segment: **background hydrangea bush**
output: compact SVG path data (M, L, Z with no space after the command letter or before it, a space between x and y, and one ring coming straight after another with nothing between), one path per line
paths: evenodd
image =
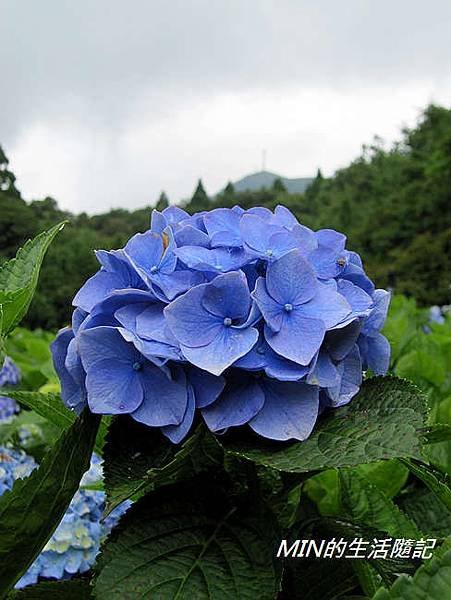
M123 250L98 251L101 268L76 295L72 326L60 332L51 347L62 388L53 369L48 345L53 334L16 329L32 299L44 254L62 224L28 242L15 258L0 266L0 355L10 355L22 372L21 382L10 379L2 389L10 404L0 428L0 595L12 600L50 598L113 600L134 597L223 600L242 598L324 600L356 597L386 600L422 598L427 587L429 600L440 600L448 594L451 557L451 493L447 474L451 474L449 378L450 321L445 310L440 323L402 297L395 297L384 329L392 349L381 333L391 296L369 281L357 256L345 247L345 237L329 229L314 233L296 222L287 209L217 210L192 216L174 207L152 215L151 230L133 237ZM426 537L437 538L437 550L430 561L421 562L396 556L361 561L276 558L281 539L341 540L399 538L421 542ZM93 451L102 456L104 480L98 483L100 463ZM394 375L413 379L425 393L413 384ZM118 525L111 529L126 507Z
M60 524L37 558L16 584L16 588L22 588L36 582L40 579L69 579L78 573L84 573L93 566L101 544L121 517L130 506L130 502L126 502L116 508L106 519L101 519L105 506L105 492L82 488L74 496ZM35 460L22 451L0 446L0 496L6 491L12 489L15 480L27 477L37 466ZM101 461L97 455L93 455L91 467L81 481L81 486L97 485L102 479Z
M279 205L273 213L265 208L212 210L190 216L177 206L153 212L150 231L133 236L122 250L96 252L101 268L76 294L72 327L61 331L52 347L56 368L62 383L62 396L67 406L79 411L87 404L92 412L103 414L130 414L134 420L159 429L172 441L178 444L189 432L196 414L200 412L210 431L219 432L245 423L261 436L276 440L307 439L321 410L346 405L359 390L364 370L385 374L389 363L389 344L381 333L389 305L390 293L376 288L365 273L359 256L346 248L346 236L328 228L315 232L300 224L289 210Z

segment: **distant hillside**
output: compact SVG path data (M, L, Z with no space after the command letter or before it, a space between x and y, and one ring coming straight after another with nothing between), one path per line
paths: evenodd
M289 193L303 193L313 180L313 178L287 178L271 172L265 171L261 171L256 173L246 176L238 181L233 183L234 188L236 192L249 191L257 191L263 188L270 188L275 180L280 178Z

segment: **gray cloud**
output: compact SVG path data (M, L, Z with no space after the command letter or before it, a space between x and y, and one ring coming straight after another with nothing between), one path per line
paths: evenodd
M447 0L416 1L322 0L315 2L287 0L132 0L128 3L111 0L41 0L37 2L3 0L0 24L0 48L2 59L2 109L0 113L0 142L17 152L25 185L31 191L37 179L29 162L31 149L48 156L49 164L40 161L47 169L54 158L48 144L72 146L74 161L66 169L86 169L84 175L89 178L89 163L103 151L102 165L94 165L90 193L104 199L88 201L100 210L108 205L104 196L112 196L111 204L118 204L113 185L117 161L124 162L124 144L130 144L130 150L151 149L170 160L171 147L161 127L166 126L173 143L172 154L186 154L187 165L176 159L170 173L149 184L153 193L167 181L180 181L173 187L176 193L211 163L211 153L192 139L196 134L187 118L201 119L214 103L227 107L227 98L241 99L244 107L248 97L294 98L313 91L330 99L350 97L349 110L353 110L358 97L367 100L373 90L385 89L387 104L392 92L411 89L422 90L412 101L423 101L427 89L431 97L448 95L445 79L451 68L451 3ZM282 144L278 130L277 103L271 102L261 114L272 130L276 146ZM221 153L220 133L211 126L197 133L213 141L212 146ZM140 128L153 136L154 143L131 144ZM134 157L138 166L134 175L145 184L143 158ZM222 167L224 181L229 175L226 162L214 166L214 184ZM239 113L245 130L247 118L235 104L230 119ZM83 206L73 198L60 200L74 208ZM166 163L151 156L156 168L163 170ZM135 197L147 191L131 184ZM187 174L180 179L174 171L177 167ZM388 111L391 118L402 119L404 115ZM73 183L80 181L81 173L72 173ZM284 153L294 150L288 139ZM140 203L135 199L122 201L134 206ZM44 183L58 182L49 174ZM321 131L320 115L314 130ZM126 181L130 177L122 168L121 175ZM39 145L39 130L46 146ZM109 189L99 191L102 180ZM319 143L310 135L312 148ZM176 132L173 127L174 119L180 126ZM56 184L56 190L65 193L64 188ZM85 158L80 160L85 142Z

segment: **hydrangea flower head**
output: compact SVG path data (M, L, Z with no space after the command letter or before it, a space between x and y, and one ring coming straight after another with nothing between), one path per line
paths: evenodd
M0 387L16 385L20 382L21 376L19 368L15 364L11 358L7 356L5 356L2 368L0 370Z
M61 331L52 346L55 367L61 380L63 401L77 412L87 405L94 414L128 414L137 421L158 429L176 444L188 434L195 419L202 418L211 431L217 432L246 424L258 435L275 440L306 439L313 429L319 412L325 407L338 407L350 401L360 388L364 369L380 374L388 369L390 348L380 331L384 323L390 298L387 291L377 290L365 272L359 255L346 248L346 236L329 228L315 231L301 224L286 207L243 209L237 206L190 214L175 206L152 213L150 230L132 237L122 250L96 252L101 268L75 295L72 326Z

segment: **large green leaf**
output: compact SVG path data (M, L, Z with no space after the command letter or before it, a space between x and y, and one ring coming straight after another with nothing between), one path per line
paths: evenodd
M11 491L4 493L0 499L0 593L8 591L32 563L46 543L59 523L79 485L83 473L89 468L92 451L98 427L99 418L86 411L68 430L63 433L55 445L46 455L40 466L26 479L16 481Z
M315 501L321 514L331 516L338 515L341 509L339 483L339 475L337 469L328 469L317 474L309 478L304 484L303 488L310 498ZM398 494L406 482L408 475L408 469L396 460L385 460L361 465L355 467L355 471L366 477L368 481L376 485L389 499Z
M12 391L7 394L15 400L29 408L63 430L68 428L76 421L76 414L66 408L59 394L35 392ZM101 420L94 448L97 453L101 454L108 427L109 418L104 416Z
M406 538L419 539L421 535L413 521L401 510L376 486L355 470L341 469L340 474L340 480L342 496L342 503L345 511L353 522L386 532L394 538Z
M174 445L158 431L141 424L128 417L121 417L114 419L106 439L104 458L105 487L107 495L107 513L123 501L134 496L139 496L159 486L168 484L180 479L185 479L208 469L216 468L222 461L222 452L213 438L203 427L199 427L192 436L180 446Z
M28 241L17 253L16 257L4 263L0 268L0 302L3 314L1 334L6 335L19 323L26 313L33 297L38 280L40 270L46 251L57 234L64 226L66 222L62 222L49 230L40 234L32 240Z
M425 426L426 414L426 401L419 389L409 382L392 377L374 377L364 383L358 395L346 406L332 411L318 423L313 433L306 441L284 444L278 443L268 444L256 438L249 442L249 435L245 441L222 437L220 442L227 451L252 461L286 472L303 472L328 468L353 466L385 459L400 457L421 457L422 431Z
M429 536L439 538L446 537L451 530L451 512L437 497L433 492L426 488L421 488L403 496L401 504L403 509L422 531Z
M275 548L281 539L274 517L255 499L248 498L240 505L230 505L225 492L209 477L195 479L186 484L166 486L142 498L128 511L103 548L98 567L99 574L94 586L96 599L101 600L123 600L127 597L156 600L256 600L273 600L279 588L281 562L275 559Z
M92 597L92 590L88 581L82 580L73 580L69 581L47 582L42 582L32 586L28 586L20 590L14 590L8 594L7 600L90 600Z
M443 552L436 553L438 554L425 562L418 570L413 577L401 574L389 589L382 588L373 596L373 600L444 600L450 597L451 583L451 549L447 543Z
M441 473L441 472L431 466L416 460L402 460L402 461L414 475L423 481L429 488L447 507L451 512L451 489L449 484L450 480L449 475Z
M355 589L358 585L358 581L352 567L352 561L348 560L325 559L315 560L297 560L293 559L286 563L283 589L288 600L334 600Z

